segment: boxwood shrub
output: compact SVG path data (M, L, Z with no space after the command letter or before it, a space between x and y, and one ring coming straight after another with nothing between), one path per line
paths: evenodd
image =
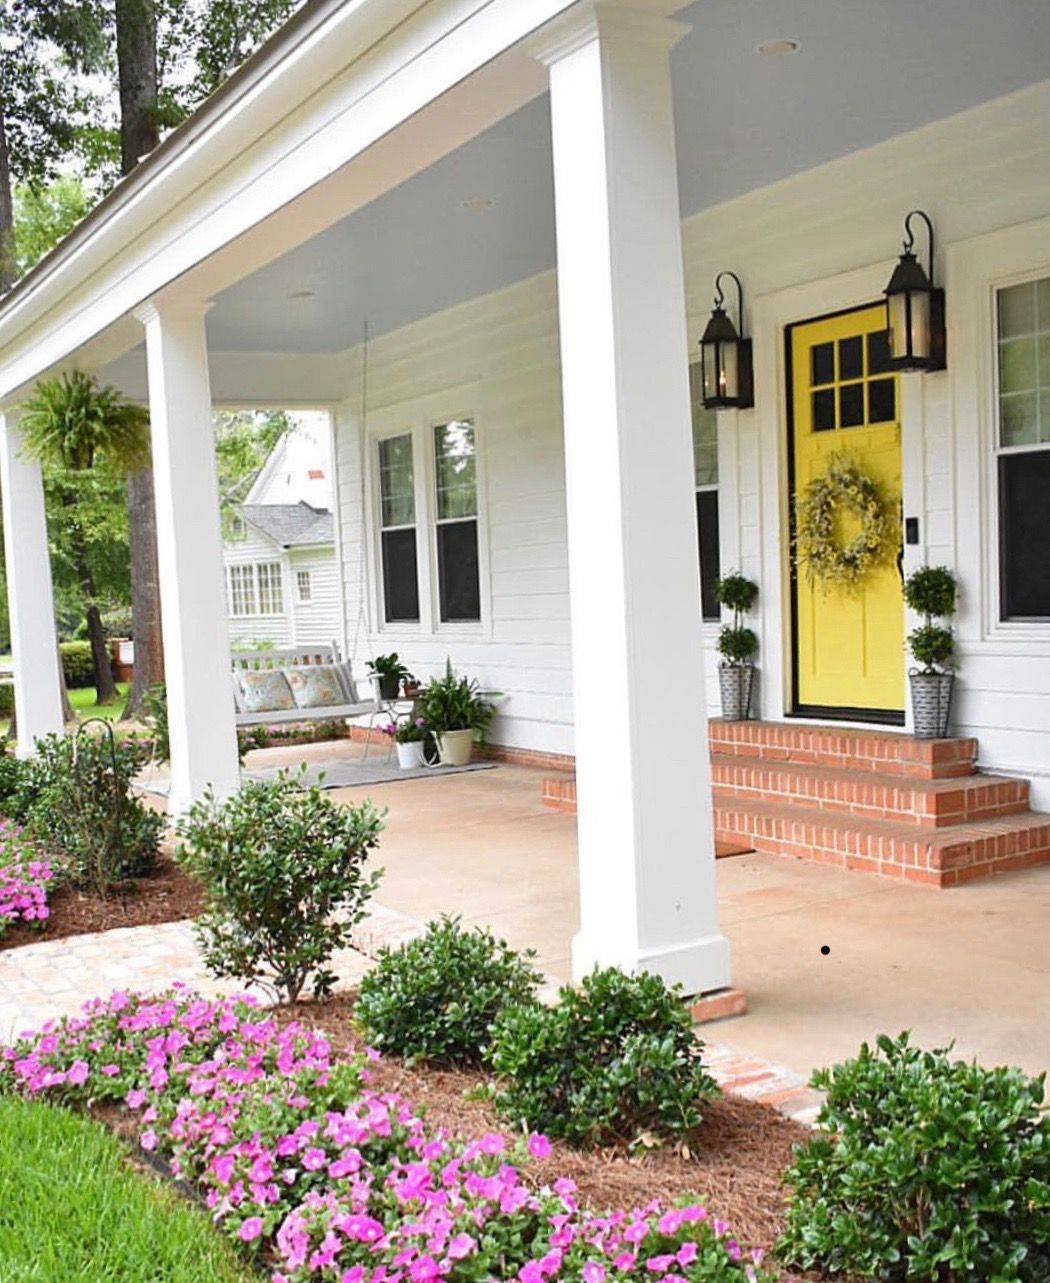
M563 987L555 1007L535 1003L506 1010L495 1024L489 1063L502 1080L496 1105L511 1122L583 1145L619 1142L647 1144L692 1131L700 1122L700 1102L719 1090L702 1065L702 1044L696 1037L677 988L669 988L660 977L646 973L634 977L614 968L593 971L578 988Z
M1044 1093L1043 1076L1032 1080L1015 1068L987 1069L949 1057L945 1050L922 1051L904 1033L895 1040L882 1035L873 1049L864 1043L858 1057L815 1074L811 1083L828 1094L817 1123L822 1130L798 1150L785 1178L792 1188L786 1230L778 1250L787 1263L832 1274L897 1283L1043 1283L1050 1278L1050 1118L1040 1113Z
M447 916L427 924L423 935L400 946L381 950L376 965L362 981L356 1014L372 1044L378 1049L408 1058L463 1065L481 1063L492 1023L506 1007L533 1000L541 978L532 964L533 952L518 953L480 927L464 931L457 918Z
M95 683L93 661L90 642L75 640L61 643L59 648L67 687L73 689L93 687Z

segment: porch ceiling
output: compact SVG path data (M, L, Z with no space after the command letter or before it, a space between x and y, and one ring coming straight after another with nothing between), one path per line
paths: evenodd
M681 12L693 29L673 53L681 203L684 216L1046 78L1050 31L1050 7L1045 0L923 0L775 0L701 0ZM555 254L548 101L544 95L385 195L219 295L208 319L209 344L217 352L336 353L359 343L366 315L373 333L383 333L487 291L499 289L553 266ZM755 52L761 40L795 37L801 49L790 56L769 58Z

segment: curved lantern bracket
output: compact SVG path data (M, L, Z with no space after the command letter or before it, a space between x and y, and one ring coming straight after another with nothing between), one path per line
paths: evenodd
M714 307L700 342L703 405L708 409L747 408L753 406L753 370L751 341L739 333L724 308L725 296L722 284L724 277L736 283L738 323L743 332L743 293L740 279L734 272L726 270L716 275Z

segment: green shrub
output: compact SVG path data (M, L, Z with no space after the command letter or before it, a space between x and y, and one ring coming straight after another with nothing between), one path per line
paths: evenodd
M729 665L738 666L748 663L758 651L758 638L754 631L744 626L724 626L720 631L716 648Z
M6 750L0 750L0 814L21 823L26 819L27 797L26 787L27 763Z
M14 687L12 683L5 682L0 684L0 717L9 718L13 715L14 709Z
M491 1024L506 1007L533 1000L541 978L532 965L532 951L520 955L485 929L462 930L457 919L447 917L428 923L424 936L380 953L376 967L362 981L356 1013L372 1043L383 1051L406 1057L456 1064L480 1064Z
M536 1003L506 1010L495 1023L488 1060L502 1079L497 1105L509 1120L582 1145L615 1141L646 1144L693 1130L700 1121L699 1103L718 1089L702 1066L702 1049L676 987L670 989L660 977L646 973L633 977L613 968L591 972L578 989L563 987L556 1006L549 1008Z
M77 689L93 687L95 682L91 647L89 641L68 641L60 644L60 651L66 684L69 689Z
M133 615L131 606L121 606L102 613L102 621L107 637L116 638L133 638Z
M418 711L434 734L450 731L472 729L484 735L495 713L494 706L481 696L478 681L456 674L449 659L447 660L445 673L440 677L431 679L420 694L417 703Z
M716 596L719 603L732 611L732 623L721 627L716 647L727 665L735 667L749 664L758 652L759 640L754 631L744 625L743 616L753 608L758 595L758 586L739 572L720 578L716 587Z
M984 1069L974 1063L950 1060L945 1051L926 1052L910 1045L907 1033L894 1040L882 1035L873 1049L864 1044L856 1058L813 1075L813 1085L829 1093L818 1120L822 1132L799 1148L785 1178L793 1188L780 1254L790 1264L890 1283L925 1280L935 1283L1035 1283L1050 1278L1050 1118L1039 1113L1044 1094L1043 1077L1031 1079L1013 1068Z
M924 566L915 570L908 578L904 587L905 601L912 610L924 616L947 618L955 613L957 586L955 576L949 568L942 566Z
M81 735L76 739L55 734L36 741L36 755L26 762L16 804L30 831L60 863L63 876L77 886L87 887L103 896L116 884L148 873L155 863L164 817L144 805L129 785L145 761L142 745L132 737L115 743L112 750L108 736Z
M166 762L170 760L170 744L166 687L166 683L156 683L143 694L141 701L142 719L148 726L152 734L153 756L157 762Z
M721 578L716 586L716 597L720 604L725 606L736 614L744 614L751 610L758 596L758 585L740 573L734 573Z
M334 951L346 945L379 880L379 873L364 874L367 855L377 844L382 820L369 801L358 807L335 806L317 787L301 788L295 778L283 773L275 781L249 782L232 798L219 802L209 793L179 821L180 858L207 890L208 909L196 924L206 965L216 975L270 984L279 994L295 1001L311 974L314 996L329 994L336 978L327 965Z
M951 630L931 624L925 624L912 631L908 636L908 645L915 660L922 665L926 672L932 672L939 668L946 668L950 666L954 652L954 638Z

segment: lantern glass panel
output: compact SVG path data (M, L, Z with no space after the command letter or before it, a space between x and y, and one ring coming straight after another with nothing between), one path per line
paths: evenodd
M718 397L736 399L739 393L738 346L735 342L727 342L720 345L719 350L721 365L719 373L719 380Z

